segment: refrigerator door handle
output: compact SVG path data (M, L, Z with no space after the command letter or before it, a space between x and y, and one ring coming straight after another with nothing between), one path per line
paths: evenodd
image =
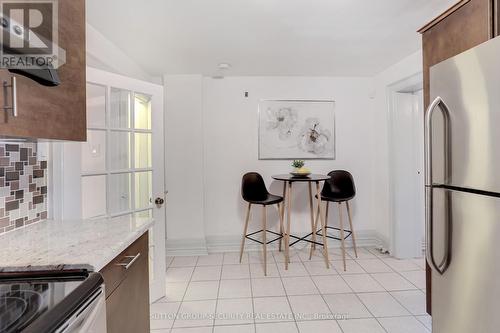
M441 97L438 96L429 106L425 115L425 183L428 187L433 185L432 168L432 117L435 111L439 109L442 112L444 120L444 180L444 184L448 184L451 179L451 137L450 114L449 109Z
M433 223L433 187L427 187L425 199L426 205L426 257L427 262L433 270L442 275L446 272L451 262L451 231L450 192L446 190L444 207L445 211L444 213L445 217L444 236L444 253L442 261L437 265L434 255L434 248L433 244L434 240Z
M433 244L434 240L433 223L433 196L432 159L432 116L436 109L440 109L443 114L444 120L444 180L445 184L450 181L451 167L451 138L450 115L449 109L442 99L439 95L428 107L425 117L425 172L426 194L425 198L426 230L426 257L427 261L432 268L442 276L447 269L451 261L451 239L450 235L451 227L451 215L449 211L450 203L450 197L448 192L445 197L445 238L444 242L445 248L443 259L438 265L434 258Z

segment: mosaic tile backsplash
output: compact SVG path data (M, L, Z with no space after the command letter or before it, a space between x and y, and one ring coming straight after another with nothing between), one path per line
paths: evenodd
M47 177L46 173L47 169L47 161L39 161L37 158L37 143L6 143L0 142L0 234L47 218Z

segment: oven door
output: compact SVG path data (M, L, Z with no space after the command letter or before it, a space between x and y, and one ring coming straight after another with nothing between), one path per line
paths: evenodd
M84 303L80 306L72 316L56 330L56 333L100 333L106 333L106 312L105 299L104 286L102 286Z

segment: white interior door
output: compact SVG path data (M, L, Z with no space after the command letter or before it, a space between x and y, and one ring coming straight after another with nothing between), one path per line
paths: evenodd
M165 296L165 204L155 204L156 199L165 200L164 157L163 87L158 85L87 67L87 121L88 139L86 143L80 144L80 171L81 214L82 218L109 217L127 215L142 217L152 217L155 221L154 227L150 231L150 294L151 302Z
M391 160L390 174L391 188L391 214L392 220L391 253L398 258L405 258L420 257L422 253L422 244L425 226L424 217L424 189L423 166L423 117L424 113L422 109L423 103L422 90L414 93L394 93L391 114L390 134Z

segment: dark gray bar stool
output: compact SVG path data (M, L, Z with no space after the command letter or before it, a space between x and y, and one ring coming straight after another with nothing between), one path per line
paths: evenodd
M326 235L328 238L333 239L340 240L341 242L344 270L346 270L345 241L348 237L352 238L353 245L356 258L358 257L355 236L353 226L350 206L349 201L355 197L356 191L354 181L352 176L348 171L342 170L337 170L329 172L330 179L325 182L321 194L321 201L326 202L325 220L326 228L340 231L340 237L330 236ZM339 222L340 228L329 226L328 225L329 202L334 202L338 204L339 212ZM345 230L343 224L342 205L345 201L350 228L350 230ZM314 227L314 230L318 230L317 226L319 211L318 209ZM322 235L320 230L313 234L313 240L315 239L315 235Z
M267 244L279 240L279 249L281 252L281 246L283 235L283 212L280 203L283 203L283 197L269 193L262 177L258 172L248 172L242 178L242 186L241 191L243 199L248 203L244 228L240 252L240 262L241 264L245 241L247 238L263 245L264 259L264 273L267 277ZM262 229L252 233L247 234L251 205L262 205ZM276 204L278 207L278 213L280 220L280 234L267 229L266 213L266 206ZM267 242L267 232L278 236L278 237ZM262 241L251 237L252 236L259 233L262 233Z

